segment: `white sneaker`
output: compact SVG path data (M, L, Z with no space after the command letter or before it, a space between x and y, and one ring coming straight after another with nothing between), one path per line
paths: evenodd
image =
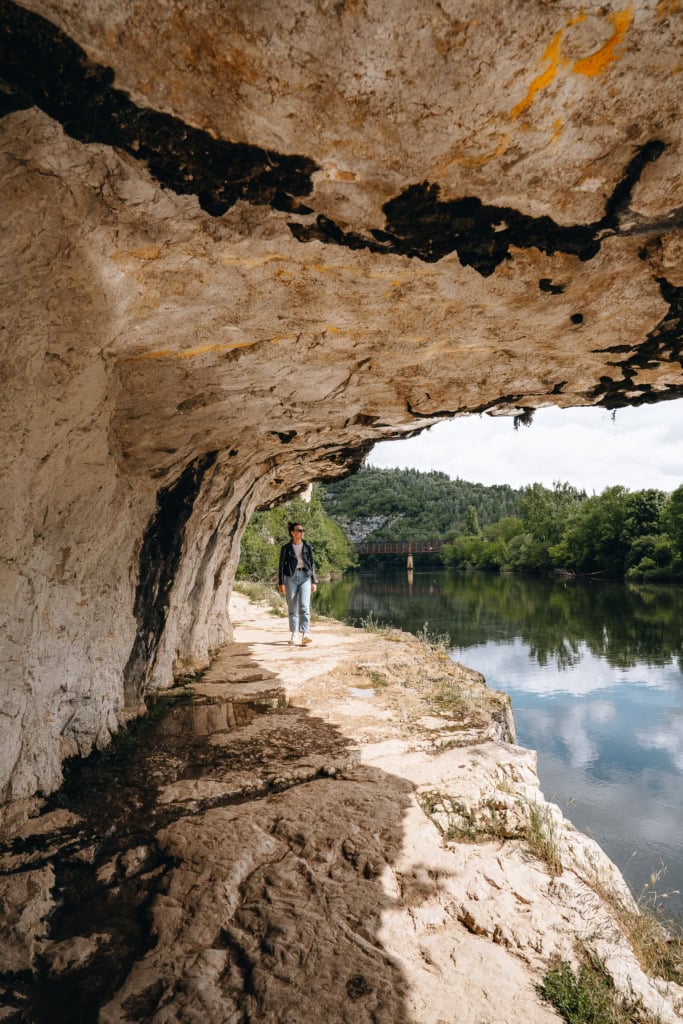
M296 634L297 633L293 632L290 634L290 638L288 642L289 644L290 645L295 645L296 643Z

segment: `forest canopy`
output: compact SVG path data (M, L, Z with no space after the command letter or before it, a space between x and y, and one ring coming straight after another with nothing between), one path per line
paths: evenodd
M505 485L488 486L450 478L443 472L423 472L412 469L383 469L364 467L354 476L323 486L323 502L328 513L343 525L383 516L385 523L368 534L371 540L443 539L457 536L464 531L474 509L479 526L486 526L505 516L516 514L522 492Z
M441 561L455 568L539 573L551 571L639 580L683 579L683 485L671 494L655 489L632 491L620 486L607 488L599 495L592 495L560 481L549 488L537 483L516 490L506 485L487 486L458 479L452 480L445 473L394 469L365 468L353 477L323 487L323 501L328 512L341 524L347 535L372 540L442 540ZM361 530L364 523L372 529Z
M445 473L365 467L352 477L314 487L310 505L299 498L268 512L256 513L244 535L238 577L270 578L276 573L279 546L288 539L286 524L289 519L302 518L314 547L320 575L341 572L359 562L354 546L363 540L431 540L440 542L439 560L453 568L536 573L555 572L649 581L683 579L683 484L671 494L655 489L632 491L620 486L606 488L601 494L590 496L567 483L556 482L551 489L537 483L515 490L507 485L488 486L448 477Z

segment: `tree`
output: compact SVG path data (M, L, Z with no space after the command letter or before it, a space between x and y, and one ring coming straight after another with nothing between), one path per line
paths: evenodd
M625 500L626 504L622 535L623 542L631 544L640 536L659 534L661 529L662 512L666 503L666 494L662 491L654 489L648 489L627 494Z
M678 554L683 556L683 485L682 485L672 492L662 512L662 520L665 531L671 539L676 547Z
M486 528L485 533L486 538L491 541L501 541L506 544L509 544L510 540L524 532L524 524L520 518L513 516L507 516L492 524Z
M481 534L481 529L477 512L477 510L473 505L469 505L465 517L464 534L471 536L477 536Z
M556 565L585 573L604 572L607 576L618 577L624 574L626 556L630 545L624 538L624 525L626 518L626 488L615 486L605 490L601 495L588 498L577 507L566 526L560 543L550 548L550 555Z
M679 571L677 563L677 552L674 544L670 537L665 534L642 535L634 541L628 553L626 578L646 580L669 579Z
M519 505L521 518L526 532L532 533L535 540L547 546L559 543L568 516L572 514L578 505L585 497L585 492L580 492L568 483L555 482L552 491L537 482L524 489Z

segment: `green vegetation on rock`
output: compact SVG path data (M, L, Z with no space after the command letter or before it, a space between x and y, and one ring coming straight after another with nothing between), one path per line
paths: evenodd
M553 1006L567 1024L633 1024L637 1020L645 1024L656 1024L651 1017L641 1012L636 1001L627 999L618 993L610 976L603 965L596 957L585 954L576 974L568 962L559 961L552 964L538 990L542 998Z
M289 521L299 522L306 528L306 540L312 545L318 574L323 577L343 572L347 568L357 563L355 552L339 526L326 513L321 502L320 489L315 486L309 503L298 497L271 510L255 513L242 536L241 547L241 556L236 575L236 579L274 580L277 576L280 547L290 539L287 527Z

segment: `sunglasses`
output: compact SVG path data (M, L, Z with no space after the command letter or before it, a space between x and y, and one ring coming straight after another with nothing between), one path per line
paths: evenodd
M294 533L295 532L303 533L305 532L303 528L295 528L291 531Z

